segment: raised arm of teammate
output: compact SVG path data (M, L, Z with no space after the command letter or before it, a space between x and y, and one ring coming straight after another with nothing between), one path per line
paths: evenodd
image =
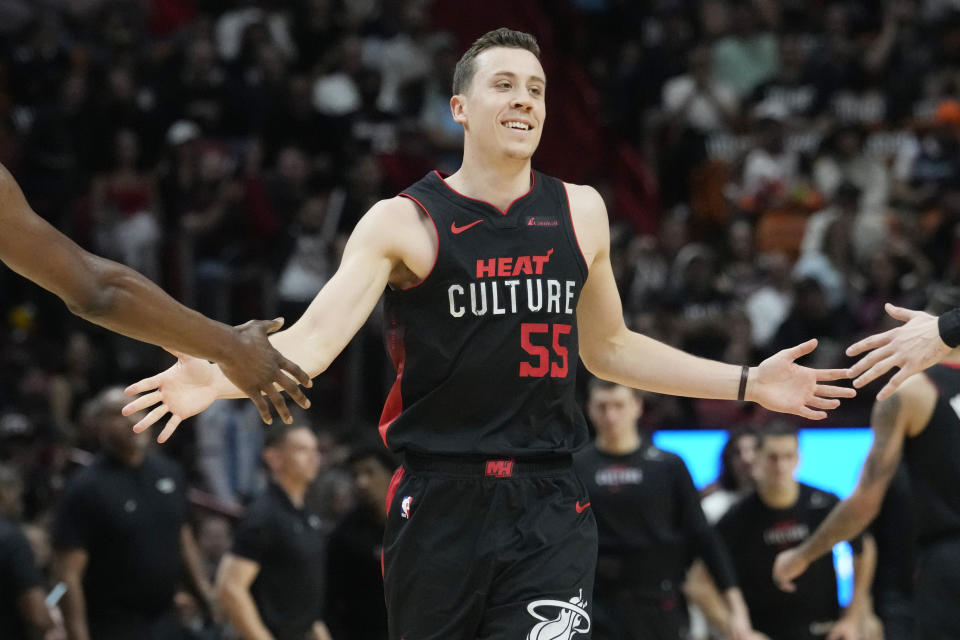
M278 350L297 361L312 377L325 369L364 323L387 285L400 288L415 285L431 272L437 252L437 233L430 219L407 198L395 198L377 203L358 224L346 246L340 267L296 324L270 338ZM581 358L596 376L639 389L685 396L724 399L737 399L742 367L696 357L627 329L609 258L609 228L603 200L593 188L569 185L570 204L581 248L590 270L577 307ZM816 348L815 339L780 352L750 370L745 397L770 409L819 420L839 404L838 398L855 396L854 389L825 385L820 382L846 377L846 370L816 370L799 366L793 361ZM128 394L147 393L124 407L126 415L158 405L133 428L140 432L168 414L172 414L158 439L165 442L182 420L203 410L219 397L234 397L238 391L212 368L184 357L173 368L128 387Z
M828 516L808 539L801 544L778 555L773 566L773 579L782 590L793 591L793 580L802 574L813 561L830 551L838 541L852 539L866 528L879 512L884 496L900 462L906 437L928 422L933 411L937 394L932 384L922 376L912 376L900 389L887 399L875 403L870 421L874 432L874 439L863 466L858 483L851 495L836 505Z
M282 320L252 321L235 328L216 322L178 303L148 279L134 270L85 251L33 212L12 175L0 164L0 259L13 270L60 297L74 314L123 335L216 362L240 392L254 400L265 423L272 422L269 406L262 396L267 395L286 422L291 416L276 386L283 387L297 403L306 408L310 404L295 383L311 386L310 379L299 367L272 348L266 336L282 327Z
M900 369L877 394L877 400L887 400L907 378L941 361L960 343L960 309L953 309L938 317L922 311L905 309L888 303L884 306L888 314L904 324L884 332L870 336L848 347L846 351L848 356L864 355L849 371L849 377L855 378L853 385L859 389L895 367Z

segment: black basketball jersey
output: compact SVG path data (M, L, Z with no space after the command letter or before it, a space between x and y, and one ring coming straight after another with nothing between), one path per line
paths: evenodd
M636 591L659 595L681 586L690 563L697 557L703 558L722 591L736 584L731 561L718 536L707 522L700 505L699 494L681 457L645 443L634 452L623 454L607 453L592 445L578 452L574 459L575 468L588 491L598 530L599 546L598 583L606 581L627 585Z
M938 396L934 411L925 428L916 436L907 439L904 446L904 457L910 476L910 482L916 503L918 522L918 541L920 545L947 536L960 535L960 484L957 479L956 465L960 459L960 370L952 366L938 365L926 370L925 374L938 390Z
M506 211L454 191L438 172L431 172L400 195L413 200L434 222L439 243L432 271L418 284L402 290L388 289L385 302L386 343L398 374L380 419L380 433L389 449L442 454L484 454L524 456L575 451L588 441L587 427L574 395L578 353L576 307L588 270L574 232L565 186L559 180L533 171L530 192L512 202Z

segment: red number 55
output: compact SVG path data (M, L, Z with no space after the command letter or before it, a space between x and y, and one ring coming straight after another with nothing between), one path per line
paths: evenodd
M521 328L521 345L525 352L536 358L535 363L527 362L520 362L519 377L545 377L549 372L550 377L565 377L568 372L568 349L560 344L560 337L571 333L571 325L564 324L530 323L522 323ZM531 338L539 334L549 334L552 325L552 346L553 352L559 358L559 362L551 362L550 349L546 346L533 344Z

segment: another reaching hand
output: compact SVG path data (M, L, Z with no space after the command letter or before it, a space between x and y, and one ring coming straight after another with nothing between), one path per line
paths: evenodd
M224 375L245 395L256 405L261 417L266 424L272 424L270 409L265 397L269 399L284 422L288 423L293 420L279 389L286 391L295 402L304 409L309 408L310 403L297 384L312 387L310 377L299 366L279 353L271 344L266 336L279 330L283 325L283 318L278 318L272 321L252 320L235 328L236 345L228 350L230 357L217 362Z
M858 389L868 384L894 367L900 370L890 379L877 395L879 401L889 398L907 378L937 363L952 350L940 337L937 317L924 312L902 308L887 303L884 308L890 316L904 323L885 332L868 337L848 347L846 352L849 357L866 353L848 372L850 378L855 378L853 385Z
M839 398L853 398L857 393L852 388L820 384L824 382L848 378L846 369L813 369L795 364L797 359L812 352L817 347L817 341L813 339L791 348L776 353L751 370L747 385L746 398L774 411L793 414L813 420L821 420L827 416L826 412L839 406Z

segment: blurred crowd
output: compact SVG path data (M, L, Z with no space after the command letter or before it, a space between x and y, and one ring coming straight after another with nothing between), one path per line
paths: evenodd
M605 195L611 218L614 267L630 326L699 355L746 363L815 336L821 345L808 361L819 366L846 366L845 346L886 326L885 301L920 309L932 284L960 281L960 4L951 0L650 0L524 0L504 14L505 2L463 2L459 13L509 23L511 15L535 24L550 75L551 114L570 109L557 98L570 77L586 106L575 127L620 150L585 175ZM138 269L190 306L228 323L282 315L293 323L334 270L347 235L370 204L395 194L430 170L456 171L462 137L448 106L453 66L479 30L465 30L445 0L5 0L0 3L0 162L12 171L36 211L88 249ZM173 362L164 352L102 331L72 317L59 301L7 270L0 270L0 451L25 484L25 517L42 533L71 472L100 448L97 413L90 402L103 388L154 373ZM391 377L376 315L311 391L315 408L304 418L319 436L323 465L314 495L318 510L331 526L349 511L358 494L346 462L352 450L370 440ZM201 546L223 548L231 519L263 484L261 425L251 403L224 401L179 432L163 451L184 466L201 518L195 522ZM749 405L651 397L642 420L649 428L738 427L767 419ZM644 201L628 206L613 177L626 163L647 178ZM865 426L872 394L869 389L830 417L834 425ZM577 158L581 150L551 143L533 161L549 170L556 156ZM566 127L570 119L556 115L552 127Z

